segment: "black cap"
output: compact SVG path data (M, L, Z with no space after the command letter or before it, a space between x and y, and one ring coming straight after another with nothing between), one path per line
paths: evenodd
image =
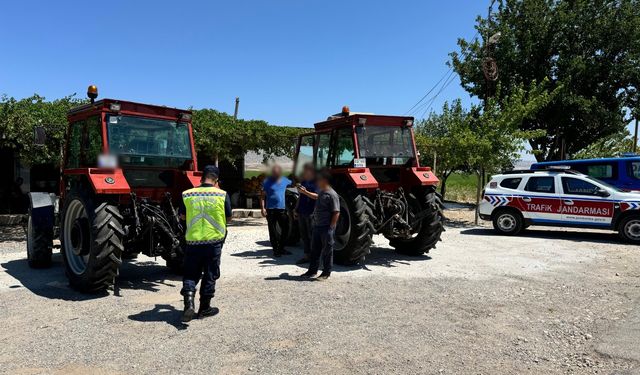
M213 165L208 165L204 167L203 172L203 179L209 177L219 178L219 168Z

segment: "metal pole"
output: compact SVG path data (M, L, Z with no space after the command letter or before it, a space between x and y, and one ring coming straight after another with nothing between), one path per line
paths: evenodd
M636 116L635 121L635 128L633 146L633 151L634 155L637 151L638 135L638 119Z
M239 97L236 97L235 102L234 119L235 120L236 120L238 115L239 105L240 100Z

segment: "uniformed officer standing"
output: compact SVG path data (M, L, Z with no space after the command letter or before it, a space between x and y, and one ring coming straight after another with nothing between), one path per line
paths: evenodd
M203 171L202 182L200 186L183 192L183 199L187 228L185 236L187 245L185 250L183 287L181 293L184 298L183 322L190 322L195 317L195 294L198 281L202 278L202 283L200 287L200 303L197 317L202 318L217 314L219 309L211 306L210 302L214 295L216 281L220 276L220 262L222 247L226 234L226 225L231 216L231 204L228 195L218 187L219 169L214 166L206 166Z

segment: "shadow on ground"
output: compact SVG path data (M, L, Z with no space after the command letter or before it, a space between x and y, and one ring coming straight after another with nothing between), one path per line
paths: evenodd
M616 233L608 232L588 232L569 230L560 230L552 228L550 229L528 229L518 234L518 237L545 239L551 239L566 240L578 242L613 243L620 243L620 240ZM503 236L488 228L475 228L471 229L460 231L461 234L468 235L502 237Z
M46 298L79 301L99 298L109 295L108 291L89 294L78 292L71 288L65 275L61 255L57 252L53 257L52 267L45 269L33 269L29 267L26 259L14 260L1 264L8 274L18 281L15 285L10 285L10 288L26 288L35 294ZM151 261L146 262L124 261L120 268L120 275L116 280L113 290L114 295L119 296L122 289L129 289L144 290L154 292L159 291L160 285L173 287L175 286L166 282L170 280L179 280L179 276L175 275L166 267Z
M170 304L156 304L154 308L150 310L143 311L139 313L130 315L127 317L131 320L141 322L152 322L150 323L164 322L174 327L178 330L184 330L189 326L181 322L182 311L178 310Z
M412 263L420 261L426 261L432 258L426 254L419 256L411 256L400 254L390 247L379 247L375 246L371 248L371 252L366 258L363 264L359 264L351 266L334 265L332 272L348 272L363 269L371 271L368 267L370 266L389 267L396 267L399 265L409 265ZM295 265L296 261L302 257L303 251L300 246L288 246L287 248L292 254L279 257L274 257L269 241L256 241L256 245L265 247L229 254L232 256L259 260L260 267L269 267L287 265ZM280 280L307 281L296 275L292 275L284 273L279 276L266 278L266 280ZM300 275L308 268L308 263L296 265L300 268Z

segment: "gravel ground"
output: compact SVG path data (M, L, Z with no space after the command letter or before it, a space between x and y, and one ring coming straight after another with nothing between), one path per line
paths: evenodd
M144 256L124 265L115 290L103 295L82 295L68 289L59 254L55 254L52 269L31 271L26 265L23 233L17 228L0 228L0 371L12 374L163 374L167 373L271 374L330 373L341 374L640 374L640 251L634 246L620 244L613 233L542 228L532 229L518 237L497 237L485 226L473 227L470 212L462 209L448 212L450 221L441 245L428 256L413 258L396 255L380 237L364 268L338 267L328 282L300 281L295 277L305 270L292 264L301 249L293 249L294 255L277 259L270 258L265 224L260 220L242 221L231 229L222 260L222 274L215 302L222 312L217 316L185 326L179 323L181 304L179 278L172 276L162 264Z

